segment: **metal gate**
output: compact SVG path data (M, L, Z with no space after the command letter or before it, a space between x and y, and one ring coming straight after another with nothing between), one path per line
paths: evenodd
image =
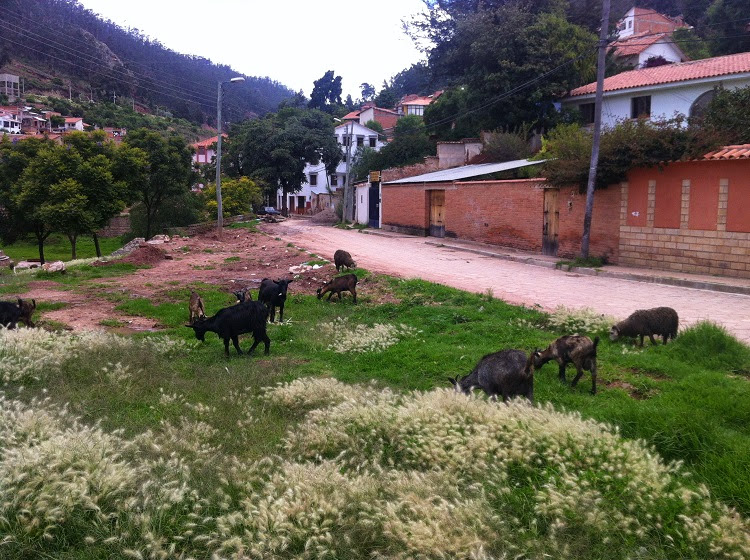
M429 235L435 237L443 238L445 235L444 214L445 196L445 191L441 190L429 191L430 195L430 220Z
M372 228L380 228L380 183L375 184L371 184L368 191L369 209L368 222L368 226Z
M542 251L544 255L557 256L558 246L558 228L559 218L558 197L559 189L544 189L544 210Z

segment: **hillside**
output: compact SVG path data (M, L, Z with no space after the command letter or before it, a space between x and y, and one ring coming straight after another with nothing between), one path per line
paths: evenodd
M215 64L204 58L176 53L155 40L139 34L137 30L127 30L110 21L105 21L73 0L0 0L0 18L5 22L0 41L0 67L2 71L15 72L24 77L26 93L63 96L83 101L113 101L129 105L144 112L166 113L199 124L215 125L216 101L216 83L239 74L227 66ZM246 82L239 84L225 97L224 111L227 119L234 121L275 110L281 101L293 95L292 90L268 77L247 77ZM49 33L54 29L66 31L62 33Z

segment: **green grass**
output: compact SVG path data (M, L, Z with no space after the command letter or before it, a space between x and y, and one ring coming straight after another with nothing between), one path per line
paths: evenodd
M68 239L64 236L52 234L44 243L45 260L50 261L60 260L67 261L71 260L71 248ZM6 245L2 247L4 253L16 262L23 260L40 258L35 237L17 241L11 245ZM77 242L77 258L81 259L95 257L96 255L93 239L89 237L80 237ZM108 255L124 245L119 237L99 238L102 255Z
M254 220L246 222L239 222L233 223L226 227L232 229L246 229L254 233L258 232L257 226L260 222L260 220Z
M561 260L556 263L556 268L568 269L568 270L576 268L600 268L607 264L605 257L589 257L587 258L577 257L572 260Z
M238 262L242 259L241 258L237 256L234 256L223 259L225 260L223 261L229 263L234 262Z

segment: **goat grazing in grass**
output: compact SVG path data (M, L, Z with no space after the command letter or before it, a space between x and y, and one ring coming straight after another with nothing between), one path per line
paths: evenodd
M495 401L499 394L505 403L510 397L525 396L528 400L533 402L533 390L534 362L539 353L535 350L527 357L526 352L519 350L509 349L484 356L479 362L471 373L459 379L458 376L449 379L457 392L468 394L475 388L481 389Z
M334 278L327 282L325 282L323 286L317 289L317 298L321 299L325 293L329 293L328 300L329 302L333 294L337 294L339 300L342 300L341 292L348 291L353 295L353 303L357 303L356 285L358 280L356 274L347 274Z
M640 337L639 346L643 347L645 335L649 337L652 345L656 344L654 335L662 336L663 344L667 344L670 337L674 340L677 334L679 321L677 312L669 307L660 307L646 310L637 310L626 319L611 327L610 332L610 340L615 341L621 336L632 337Z
M566 376L566 370L567 364L572 363L576 367L577 373L571 384L574 388L582 376L584 370L591 371L592 385L591 393L596 395L597 365L597 347L600 340L598 336L592 341L588 336L574 335L565 335L552 342L543 352L539 353L534 363L534 368L538 369L551 360L557 361L559 368L559 376L562 383L567 383Z
M198 340L204 341L206 332L215 332L224 341L225 355L229 358L229 344L230 338L239 356L243 353L240 348L238 340L238 335L251 332L255 341L247 353L252 353L260 342L265 342L265 354L269 354L270 348L270 340L266 332L266 323L268 311L264 304L250 301L238 304L219 310L214 316L204 319L198 319L194 324L184 325L193 329Z
M334 262L337 272L343 271L343 268L351 269L356 268L356 264L349 252L340 249L334 252Z

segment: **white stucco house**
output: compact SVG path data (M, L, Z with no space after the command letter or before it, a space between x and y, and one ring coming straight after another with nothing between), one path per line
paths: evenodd
M637 68L643 67L649 59L662 58L668 63L683 62L689 60L677 45L672 42L672 33L677 29L687 27L681 19L667 16L650 9L638 8L634 7L629 10L617 24L618 38L610 46L619 62Z
M320 195L334 193L343 188L346 178L346 154L348 142L350 135L352 142L352 161L357 148L368 147L378 151L386 144L379 139L377 132L362 125L355 121L351 121L335 127L334 133L342 151L343 157L334 174L328 175L322 162L316 165L306 164L304 171L306 180L298 192L287 194L287 206L289 213L295 213L299 214L310 213L321 208L314 208L313 200L318 200ZM283 208L283 194L280 188L277 192L277 208ZM326 197L328 207L334 205L333 197Z
M713 96L716 88L734 89L740 87L750 86L750 52L640 69L624 72L605 79L602 112L602 126L613 126L619 121L637 118L648 118L652 120L671 118L677 115L691 116L706 106ZM596 82L572 90L568 96L561 101L563 107L580 109L586 124L593 123Z
M0 109L0 132L11 134L21 134L21 121L15 113L6 110Z

